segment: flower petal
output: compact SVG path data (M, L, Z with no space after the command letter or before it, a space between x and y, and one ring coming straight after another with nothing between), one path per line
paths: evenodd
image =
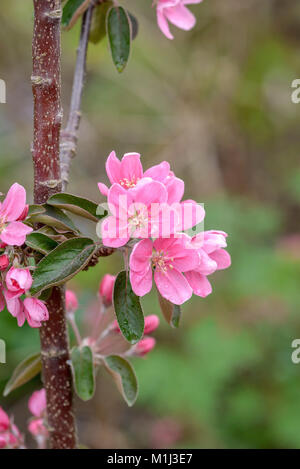
M147 270L140 273L135 272L132 270L130 270L130 280L132 288L135 294L139 296L143 296L151 291L152 285L152 269L149 263Z
M171 34L168 23L163 11L158 8L157 9L157 20L158 26L162 32L167 38L171 40L175 37Z
M164 161L159 164L154 166L145 171L144 176L144 177L148 177L154 180L162 182L166 179L170 171L170 164L166 161Z
M147 271L150 264L150 260L152 255L152 250L153 244L150 239L145 239L135 244L130 257L130 269L135 272L140 274Z
M101 194L105 196L109 195L108 194L109 189L108 188L104 183L98 183L98 187Z
M222 249L218 249L209 255L211 259L213 259L217 264L217 269L220 270L228 268L231 264L231 257L229 253L226 250Z
M187 301L192 295L192 289L189 284L186 278L179 272L175 269L169 269L165 272L160 271L162 270L157 269L154 274L155 282L159 291L162 296L174 304L180 305Z
M175 203L180 202L183 196L184 192L184 181L176 177L169 177L165 183L167 189L168 195L168 203L171 204Z
M14 183L9 190L3 203L1 207L0 212L1 216L5 218L6 221L14 221L18 219L22 214L25 208L26 204L26 192L23 186L19 185L18 183Z
M190 271L185 273L185 275L189 283L193 290L194 294L203 298L207 296L212 292L212 288L210 283L207 278L207 277L195 271Z
M121 168L120 173L121 179L125 179L129 181L130 182L136 183L137 181L143 177L143 170L142 165L140 161L140 154L136 153L126 153L123 157L121 161Z
M108 157L107 161L106 162L106 171L111 184L120 182L121 177L121 164L120 160L116 157L116 155L115 151L112 151Z
M21 222L12 222L6 226L0 235L0 237L1 241L2 241L8 245L14 246L22 246L24 243L26 239L26 235L32 232L32 228L29 227Z
M107 218L102 222L101 227L101 233L103 245L105 246L117 248L123 246L128 242L130 238L129 234L128 225L124 223L112 216Z
M166 18L173 24L179 28L184 30L188 30L192 29L195 25L196 21L195 16L183 5L178 4L176 7L165 8L164 10Z

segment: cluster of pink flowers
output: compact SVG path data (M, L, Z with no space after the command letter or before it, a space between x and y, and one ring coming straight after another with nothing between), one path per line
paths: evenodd
M0 311L2 311L6 305L8 310L13 316L17 318L18 325L22 326L26 320L31 327L40 327L42 322L47 320L49 316L46 306L41 300L28 296L32 284L32 277L29 268L23 265L18 248L24 244L27 236L33 229L23 223L27 216L28 212L28 205L26 205L26 190L20 185L15 182L9 190L4 201L0 206L0 234L1 244L0 249L2 253L0 256ZM28 295L22 302L21 297L24 295Z
M174 37L170 31L168 21L177 27L184 30L188 30L192 29L195 25L196 21L195 17L186 7L186 5L191 4L196 4L201 2L203 0L157 0L156 4L157 20L158 25L161 30L165 36L169 39L173 39Z
M22 447L23 443L23 438L19 430L3 409L0 406L0 449L13 449Z
M190 299L193 293L204 298L213 290L207 276L218 270L228 268L231 262L230 256L225 249L227 234L222 231L204 231L192 237L184 232L203 221L205 214L203 207L192 200L182 201L184 190L184 182L171 171L169 163L165 161L144 172L140 160L140 155L136 153L125 154L120 162L113 151L109 156L106 165L107 176L112 184L110 188L102 183L98 184L100 192L107 197L108 205L111 215L104 220L101 226L103 245L118 248L140 239L134 246L130 258L130 280L134 291L139 297L146 294L152 289L152 279L154 270L154 280L161 295L172 303L179 305Z
M107 273L102 279L99 286L97 304L92 307L90 313L91 317L86 321L91 326L87 336L82 340L74 320L74 313L78 307L78 302L76 294L71 290L66 290L66 306L67 314L76 336L79 343L85 345L89 345L93 350L96 359L113 354L117 354L125 356L137 356L142 357L146 355L155 347L156 341L150 334L156 330L159 325L159 318L155 315L149 315L145 317L145 325L143 338L136 344L132 346L123 338L112 306L113 296L113 289L116 277Z

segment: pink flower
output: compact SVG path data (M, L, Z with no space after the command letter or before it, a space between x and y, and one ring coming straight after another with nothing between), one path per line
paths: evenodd
M165 36L169 39L173 39L174 37L171 33L169 28L168 21L170 22L179 28L184 30L188 30L192 29L195 25L196 21L195 17L186 7L187 4L199 3L203 0L158 0L156 8L157 8L157 22L159 27Z
M32 277L30 273L29 269L23 269L11 267L6 275L5 279L7 288L11 294L15 297L19 297L31 288L32 282Z
M76 294L71 290L67 289L66 292L65 301L66 299L66 310L68 314L73 314L78 308L78 300Z
M144 356L147 354L155 347L156 341L153 337L145 337L139 341L134 347L132 353L135 355L140 356Z
M136 185L144 176L161 182L168 176L170 169L170 165L165 161L149 169L144 174L140 159L140 155L137 153L128 153L124 155L121 161L116 157L115 151L112 151L108 157L106 164L106 171L111 184L118 183L125 189L130 189L136 186ZM109 189L104 183L98 183L98 188L103 195L107 196Z
M112 304L113 290L116 277L112 275L108 274L104 275L100 283L99 288L99 294L103 301L103 302L106 306L110 306Z
M47 321L49 318L49 314L46 305L40 300L36 298L32 297L33 298L26 298L24 301L24 313L30 327L36 328L41 327L43 321Z
M218 270L225 269L231 265L231 259L229 253L223 248L227 246L226 240L227 234L221 231L207 231L195 236L191 241L191 245L198 251L199 257L199 262L196 268L186 272L185 275L193 291L197 296L204 297L208 296L212 291L211 285L207 278L207 276Z
M151 333L155 330L156 330L159 325L159 319L157 315L149 315L145 317L145 324L144 331L144 335L147 335Z
M33 415L34 416L39 418L43 416L46 411L46 392L44 388L42 389L34 392L31 396L28 402L28 406L29 410Z
M0 256L0 271L4 271L8 267L10 262L8 256L5 254L4 254Z
M139 296L143 296L151 290L152 286L152 267L154 267L154 279L157 287L162 296L174 304L181 304L188 300L192 295L192 289L182 272L193 270L199 264L199 257L196 249L191 249L188 247L189 239L185 234L177 238L173 237L169 238L158 238L154 242L149 239L142 240L135 245L131 254L130 261L130 278L133 291Z
M8 416L4 410L0 407L0 433L6 431L10 426L10 421Z
M12 314L12 316L17 318L18 326L21 327L23 326L26 318L25 316L23 304L20 298L13 295L15 294L5 290L4 290L4 296L5 298L8 311Z
M28 425L28 431L36 438L40 437L41 436L48 439L49 433L47 429L44 424L44 420L42 419L34 419L30 421Z
M20 184L15 183L10 188L4 201L0 206L0 240L8 245L20 246L25 243L26 235L30 233L32 229L24 224L20 221L17 221L24 215L26 208L26 191Z
M130 238L147 238L151 235L155 235L160 229L160 216L162 209L166 204L168 195L165 187L161 182L145 179L138 184L133 191L126 191L121 185L114 183L108 193L108 202L112 215L104 220L101 227L103 244L110 247L119 247L123 246L128 242Z

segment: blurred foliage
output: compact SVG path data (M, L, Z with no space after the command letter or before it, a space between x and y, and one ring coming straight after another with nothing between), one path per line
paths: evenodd
M300 448L298 425L300 414L300 367L291 362L291 341L300 336L300 243L298 238L300 225L299 106L291 103L291 82L300 75L300 5L293 0L275 0L271 2L230 0L204 0L203 4L191 6L197 17L197 27L189 33L176 30L176 39L172 42L162 36L155 23L155 14L150 2L130 2L130 10L139 20L139 31L127 69L119 76L112 65L106 40L89 48L88 76L83 103L83 116L77 157L74 161L69 191L101 201L96 182L106 180L103 162L113 148L119 155L132 150L141 152L145 168L167 158L176 173L186 181L186 196L206 203L206 229L222 229L229 233L229 250L232 256L232 268L212 276L213 294L206 299L195 298L183 308L182 324L179 330L170 329L163 321L156 334L157 347L147 358L134 361L140 383L140 395L135 408L128 410L105 375L99 372L97 394L87 406L77 403L79 428L83 443L93 447L151 447ZM0 107L0 137L1 149L0 172L1 191L5 192L15 180L25 185L32 197L32 169L30 155L32 101L30 88L32 12L31 2L10 2L1 13L0 42L6 44L0 54L0 76L7 81L7 104ZM24 356L38 350L38 333L26 327L18 329L13 318L2 311L0 336L7 341L7 366L0 365L0 385L2 389L13 368ZM117 254L100 262L96 268L80 274L71 284L80 296L79 317L83 317L86 306L96 293L101 276L106 272L116 273L121 268L121 259ZM63 34L63 99L66 116L79 29L78 24L72 31ZM30 391L42 384L37 380L0 403L16 414L16 422L23 424L28 416L24 404ZM153 293L142 299L146 313L158 313L158 303ZM292 249L289 239L292 235L296 241Z

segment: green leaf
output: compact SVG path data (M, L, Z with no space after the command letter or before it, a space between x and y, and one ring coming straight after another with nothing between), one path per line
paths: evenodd
M106 16L109 9L113 4L111 1L107 1L96 6L94 10L89 37L89 41L95 44L99 43L106 35Z
M144 330L144 317L139 297L133 292L129 278L125 271L121 271L117 277L114 286L113 298L114 306L119 326L123 335L128 342L134 344L142 338Z
M179 327L179 325L181 314L181 309L179 305L176 305L170 302L166 299L162 297L158 290L157 291L158 297L161 310L166 320L172 327L177 328Z
M40 353L35 354L28 357L19 364L14 371L11 377L7 383L4 390L3 395L6 396L11 392L29 381L34 377L41 372L42 366Z
M95 391L95 378L94 373L93 354L91 349L88 345L83 347L76 347L72 350L71 357L72 367L74 378L75 389L78 396L84 401L90 400L93 396Z
M62 20L62 26L67 30L71 29L81 15L85 12L89 5L91 1L92 0L68 0L63 9Z
M32 204L34 205L29 205L28 217L32 217L31 216L43 213L46 211L43 205Z
M56 241L49 237L44 234L37 232L33 232L26 236L26 244L34 250L39 252L43 254L47 254L58 246L58 244Z
M78 215L89 219L93 221L99 221L102 217L97 215L97 210L98 204L85 198L79 197L71 194L65 193L57 193L49 198L47 204L58 208L67 210L73 213Z
M59 245L39 262L36 269L33 274L33 283L30 291L32 295L36 295L42 291L56 285L59 285L69 280L87 265L95 250L95 246L92 240L88 238L74 238L66 241Z
M131 26L131 37L133 41L136 37L137 37L139 29L139 26L137 18L132 14L129 11L127 12L130 20Z
M131 407L135 402L137 398L138 392L138 384L137 380L136 375L132 366L126 359L120 356L116 355L111 355L103 359L105 367L112 376L113 377L120 392L127 404Z
M45 210L43 213L37 214L30 217L29 221L32 223L39 223L47 225L55 228L56 230L67 231L78 233L78 230L71 219L61 210L58 208L45 204L44 206Z
M109 11L107 15L107 31L110 48L113 61L119 73L123 71L128 61L130 53L131 41L131 25L127 13L123 7L112 7Z

